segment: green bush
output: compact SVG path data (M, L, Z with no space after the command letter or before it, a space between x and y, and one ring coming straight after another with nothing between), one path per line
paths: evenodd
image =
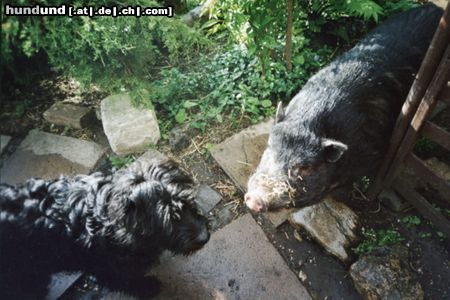
M370 254L375 248L387 245L397 244L403 241L404 239L397 231L393 229L389 229L385 230L383 229L375 230L371 228L367 229L363 228L362 232L364 239L354 248L352 248L355 253L359 255L366 254Z
M176 18L158 17L94 17L24 17L2 16L2 68L8 68L14 72L14 57L17 52L30 57L40 51L44 51L47 55L52 66L66 74L75 78L85 85L95 84L109 91L144 89L148 81L155 72L155 68L170 64L188 63L211 44L200 31L188 27L180 20ZM122 2L111 0L96 0L94 1L77 1L71 4L77 7L92 5L96 7L117 5L122 6L132 5L151 6L160 5L153 0L143 0L131 2ZM42 0L39 5L60 5L66 2L59 0ZM17 0L8 3L12 5L30 5L25 1Z
M169 120L174 120L179 123L189 122L194 127L204 129L207 123L214 122L222 122L225 116L233 121L248 117L253 124L274 113L274 104L279 101L289 100L315 71L327 62L331 51L326 48L316 51L305 47L302 53L304 57L303 63L297 64L292 72L288 72L283 63L272 62L263 74L258 60L245 49L236 46L227 52L218 54L211 58L205 57L190 71L185 73L176 68L164 70L160 73L161 78L153 83L150 89L150 98L158 110L167 116ZM169 124L163 127L170 128Z

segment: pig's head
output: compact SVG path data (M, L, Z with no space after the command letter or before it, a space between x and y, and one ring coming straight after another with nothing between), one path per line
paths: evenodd
M256 171L250 178L248 182L248 191L245 196L246 205L254 212L262 212L290 205L300 207L310 205L319 201L331 190L339 185L337 173L339 162L347 150L347 145L330 137L319 136L318 124L313 120L300 122L287 119L280 104L276 112L275 124L269 137L268 145L262 156L260 163Z

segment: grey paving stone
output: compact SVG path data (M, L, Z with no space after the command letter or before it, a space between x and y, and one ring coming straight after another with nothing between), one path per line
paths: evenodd
M160 265L149 272L157 277L162 281L162 291L155 299L262 299L311 299L306 289L298 279L296 275L291 271L275 248L268 242L264 233L251 216L247 214L213 234L210 241L203 249L188 257L177 256L173 257L169 256L165 257Z
M83 273L77 272L73 273L61 272L52 275L51 281L48 287L48 291L49 290L45 299L47 300L51 300L58 299L82 274Z
M273 120L270 120L265 122L252 126L229 138L223 142L215 146L211 151L213 157L226 173L244 193L247 189L247 182L249 177L255 170L259 163L262 154L266 146Z
M292 214L289 220L294 226L299 226L303 228L320 244L330 253L338 258L342 261L346 262L349 258L346 248L357 239L355 231L359 222L358 217L351 209L344 204L337 201L329 197L317 204L305 207Z
M4 163L0 173L0 181L12 184L22 182L31 177L38 177L46 179L56 178L61 175L67 175L86 174L92 172L106 152L107 148L101 146L95 143L51 134L36 130L32 130L22 142L18 148Z
M269 120L245 129L217 145L212 149L211 153L213 157L225 172L233 181L241 191L246 192L248 179L254 172L259 164L263 151L266 149L267 141L273 121L273 118ZM287 220L287 215L283 209L279 211L264 213L273 224L275 228Z
M11 137L9 136L4 135L0 135L0 154L2 154L4 149L6 148L9 143L11 139Z
M199 186L197 198L197 203L205 214L209 212L220 202L222 198L220 194L206 184L202 184Z
M287 221L290 215L291 214L296 210L292 208L282 208L278 210L273 212L267 212L262 214L266 217L267 217L274 227L277 227L281 225L286 221Z
M94 112L91 108L70 104L69 103L55 102L43 115L45 120L51 123L58 125L65 126L69 126L73 128L80 129L87 126L87 125L96 118Z
M120 155L125 154L138 153L146 150L150 144L156 144L160 137L160 133L157 119L154 110L137 108L132 105L130 96L127 94L119 94L117 95L112 95L102 100L101 105L101 117L105 133L108 138L111 148L115 153Z
M154 149L150 149L135 160L130 166L131 167L135 166L138 164L150 164L154 162L165 160L167 159L167 156L166 156L160 152Z

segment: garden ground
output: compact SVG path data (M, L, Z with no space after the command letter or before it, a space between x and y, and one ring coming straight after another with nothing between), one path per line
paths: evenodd
M330 255L303 230L292 227L287 221L276 227L266 215L250 216L243 204L243 192L224 172L210 154L211 146L220 143L250 124L242 123L237 126L223 123L219 126L208 129L205 133L195 132L189 137L189 146L181 151L173 151L168 140L164 140L156 147L160 152L179 161L199 182L207 184L221 195L221 200L210 212L214 232L211 242L200 253L186 259L163 257L164 263L157 268L163 283L162 297L182 298L186 295L232 299L245 299L252 295L258 298L272 298L275 288L277 296L286 295L286 299L292 298L291 292L296 291L297 298L310 297L317 299L360 299L348 272L349 264L357 259L356 252L348 263L343 263ZM447 298L450 294L450 266L447 240L442 238L432 225L411 208L396 213L377 202L367 202L354 190L344 192L338 197L357 213L365 232L374 233L376 237L371 239L369 234L360 234L365 247L354 247L363 251L378 244L381 240L391 238L393 244L403 244L408 250L408 264L417 276L427 299ZM54 126L45 122L42 116L44 111L56 101L66 100L77 104L97 108L104 94L95 90L79 95L76 83L61 77L52 76L25 89L15 91L14 101L5 102L0 124L0 133L12 136L12 140L2 155L3 169L11 157L17 153L21 143L32 128L55 134L98 143L102 149L109 147L101 127L98 123L81 130ZM108 292L99 288L93 279L84 275L67 289L63 289L62 299L81 297L101 298ZM435 156L448 164L448 158L436 146L427 143L418 150L424 158ZM100 170L109 170L131 161L138 156L126 160L112 156L108 159L104 159L97 165ZM449 129L450 110L446 109L436 116L436 122ZM40 168L35 168L27 173L39 177ZM182 286L189 286L190 294L185 291ZM168 285L173 280L181 284ZM394 231L399 235L389 236ZM47 162L53 159L46 156Z

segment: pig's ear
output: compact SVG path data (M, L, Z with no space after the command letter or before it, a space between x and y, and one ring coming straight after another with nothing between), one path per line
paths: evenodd
M285 113L282 104L282 102L280 101L277 106L277 108L275 118L275 124L279 123L280 122L285 118Z
M323 138L322 141L322 145L326 161L333 163L339 160L344 152L348 149L347 145L341 142L331 139Z

